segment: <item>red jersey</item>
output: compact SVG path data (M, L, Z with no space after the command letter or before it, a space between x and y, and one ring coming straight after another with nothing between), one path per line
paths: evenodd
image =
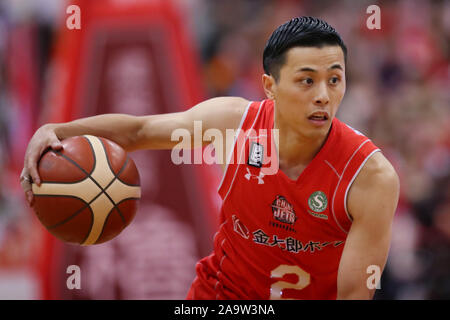
M346 207L348 191L362 167L372 154L380 150L365 136L335 118L326 141L318 153L297 179L293 180L280 170L273 170L274 162L278 169L278 160L272 132L274 124L274 105L272 100L250 103L242 117L240 134L236 135L233 149L218 191L223 201L220 216L221 225L214 238L214 249L212 254L202 259L196 266L197 275L188 294L189 299L337 299L337 276L340 259L352 221Z

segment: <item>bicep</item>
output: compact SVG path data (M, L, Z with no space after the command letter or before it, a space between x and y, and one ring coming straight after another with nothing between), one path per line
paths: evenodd
M203 140L205 131L215 129L224 135L226 128L235 129L239 123L245 108L248 103L245 99L234 97L223 97L206 100L183 112L162 114L139 117L141 124L139 132L136 138L135 149L170 149L179 144L180 140L186 140L190 136L190 147L199 147L200 145L193 144L200 141L202 145L211 143ZM201 136L194 139L194 135Z
M350 190L348 201L348 209L354 220L346 240L340 263L338 275L338 299L371 299L375 290L367 287L367 281L374 270L379 270L380 276L384 268L387 259L391 237L392 222L398 199L399 186L398 177L393 169L381 153L376 153L367 163L365 168L361 171Z
M188 127L192 129L194 121L202 121L202 130L215 129L223 130L228 129L237 129L244 111L249 102L245 99L237 97L219 97L207 100L184 112L184 116L183 120Z

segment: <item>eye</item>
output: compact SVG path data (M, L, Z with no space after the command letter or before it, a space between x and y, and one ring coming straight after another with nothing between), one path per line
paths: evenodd
M339 77L335 76L333 78L332 76L329 80L329 83L332 85L336 85L338 84L340 80Z
M305 79L301 79L300 81L302 84L309 85L313 84L313 82L312 78L303 78Z

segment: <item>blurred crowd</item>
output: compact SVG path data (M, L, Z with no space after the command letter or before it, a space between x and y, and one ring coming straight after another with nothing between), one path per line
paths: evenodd
M199 52L204 86L208 96L234 95L256 100L265 98L261 85L262 53L266 40L277 26L295 16L308 15L322 18L334 26L344 39L349 51L346 69L347 91L338 114L339 118L368 136L380 147L399 173L401 181L401 196L393 227L392 244L386 269L381 282L381 290L377 290L376 299L450 299L450 293L450 31L450 2L417 0L372 1L326 0L316 1L262 0L176 0L186 15ZM11 103L18 103L9 89L12 73L6 69L7 31L11 23L7 6L0 5L0 261L2 257L2 247L9 220L20 210L13 209L22 195L11 196L7 165L16 168L22 164L8 158L16 142L12 118L17 117L10 109ZM49 47L44 45L51 39L51 18L35 19L33 28L43 40L39 66L44 75ZM377 3L381 9L381 30L369 30L366 26L366 7ZM33 106L39 109L39 101Z

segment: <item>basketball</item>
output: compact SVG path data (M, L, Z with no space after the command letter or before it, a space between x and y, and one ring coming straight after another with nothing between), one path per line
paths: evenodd
M38 165L38 170L42 181L40 187L33 183L32 188L35 199L33 208L39 220L51 234L65 242L84 245L90 245L103 243L114 238L131 223L136 213L139 198L141 194L139 174L134 162L123 148L110 140L95 136L86 135L68 138L62 141L63 148L61 151L49 150L40 158Z

